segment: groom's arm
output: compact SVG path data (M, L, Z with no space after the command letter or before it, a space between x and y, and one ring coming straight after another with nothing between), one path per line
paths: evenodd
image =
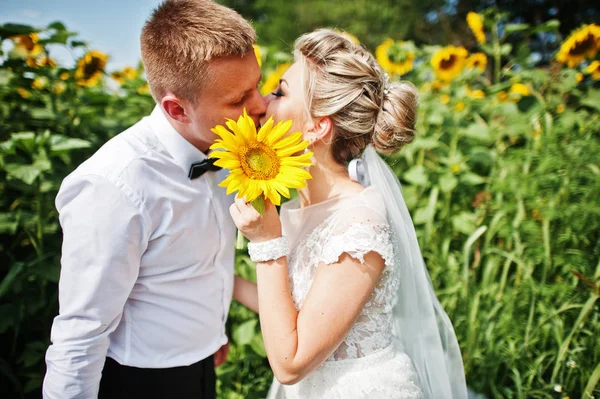
M256 284L241 277L236 275L234 281L234 287L233 298L240 303L253 311L257 313L259 312L258 303L258 293Z
M44 382L43 393L44 398L97 398L99 383L109 344L109 334L114 331L120 321L125 303L137 279L141 257L147 246L147 230L139 204L128 191L99 176L88 175L65 179L56 201L64 237L63 242L59 291L59 314L54 321L51 334L52 343L46 354L47 371Z

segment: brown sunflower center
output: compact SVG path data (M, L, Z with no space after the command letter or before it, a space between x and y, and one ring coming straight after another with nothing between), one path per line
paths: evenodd
M457 61L457 56L453 54L452 54L441 60L440 65L440 69L446 70L451 69L453 68Z
M102 61L99 57L92 56L90 61L85 63L84 67L83 68L83 79L88 79L92 77L95 73L99 72L102 67Z
M29 52L33 51L34 47L35 47L35 43L32 37L28 35L23 35L21 38L21 42L23 45L27 50Z
M595 37L589 33L582 41L577 41L574 45L569 51L569 54L573 56L581 56L586 54L594 49L596 45Z
M262 143L254 143L240 152L240 157L241 167L245 175L256 180L267 180L274 179L279 172L280 166L280 161L275 151Z

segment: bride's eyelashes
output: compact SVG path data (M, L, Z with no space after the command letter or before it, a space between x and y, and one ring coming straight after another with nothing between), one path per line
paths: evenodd
M281 89L282 88L278 88L277 90L271 93L274 96L280 98L278 97L283 97L284 94L283 93Z

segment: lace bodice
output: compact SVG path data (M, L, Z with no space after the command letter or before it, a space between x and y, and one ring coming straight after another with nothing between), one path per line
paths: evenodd
M392 340L392 310L397 300L396 296L399 280L398 269L394 262L393 234L386 220L384 203L378 192L370 186L359 193L330 200L303 208L298 208L298 200L292 200L282 207L281 215L284 233L289 237L291 253L288 257L289 275L293 298L296 308L300 310L312 284L317 266L335 264L344 252L363 263L365 254L373 251L379 254L385 261L385 266L378 284L345 339L328 360L354 359L366 356L389 346Z

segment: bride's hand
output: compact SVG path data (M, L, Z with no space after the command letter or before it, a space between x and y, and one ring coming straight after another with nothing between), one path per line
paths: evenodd
M235 224L248 240L252 242L262 242L277 238L282 236L281 222L275 206L268 200L265 201L265 211L262 217L259 213L250 203L246 203L244 198L236 198L234 203L230 208L230 213Z

